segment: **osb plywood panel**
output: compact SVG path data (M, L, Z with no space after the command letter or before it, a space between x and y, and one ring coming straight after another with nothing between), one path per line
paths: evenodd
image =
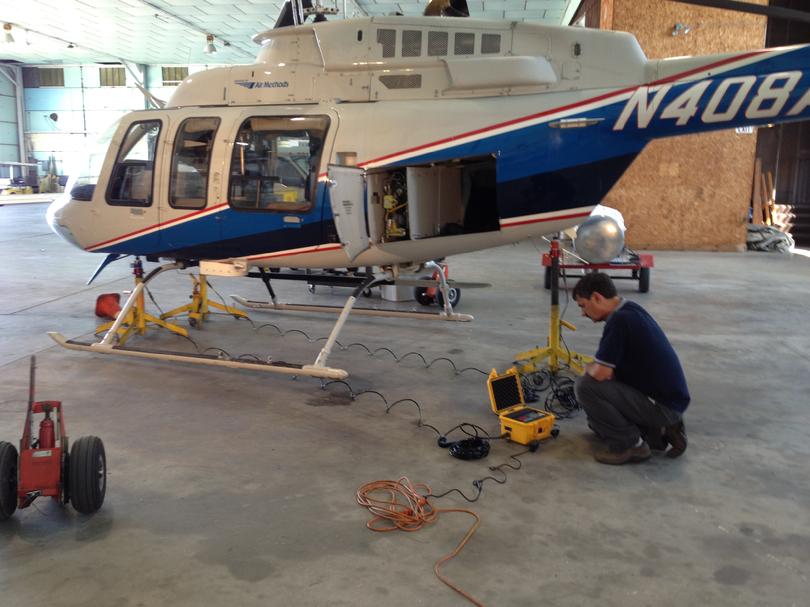
M629 246L640 249L683 249L742 250L744 246L754 167L756 135L738 135L732 130L655 141L645 149L605 199L605 204L619 209L624 215L628 229L626 237ZM664 0L613 0L613 29L633 33L650 59L674 56L703 55L747 50L764 47L766 25L765 17L688 5ZM690 28L689 34L672 36L675 23L682 23ZM751 0L765 5L768 0Z

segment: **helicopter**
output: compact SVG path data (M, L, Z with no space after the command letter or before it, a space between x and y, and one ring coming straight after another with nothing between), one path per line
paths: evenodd
M188 76L162 108L129 113L109 129L78 171L72 172L63 196L49 207L46 217L55 232L82 250L108 255L99 268L126 255L169 261L146 277L146 282L165 269L198 265L203 275L244 276L276 268L374 268L348 299L323 349L312 365L260 364L267 371L341 379L348 374L325 363L360 291L380 283L405 284L407 270L437 266L432 260L558 232L583 222L652 139L716 130L800 120L810 117L810 44L709 56L648 61L633 34L531 23L468 18L464 0L435 0L423 16L377 16L327 21L333 11L304 0L288 0L275 28L252 38L260 46L255 64L215 68ZM115 345L112 329L99 344L79 344L52 332L55 341L72 349L176 360L178 355L136 352ZM467 320L450 309L447 280L437 271L446 320ZM188 356L182 360L238 367L236 362ZM118 319L137 294L137 286Z

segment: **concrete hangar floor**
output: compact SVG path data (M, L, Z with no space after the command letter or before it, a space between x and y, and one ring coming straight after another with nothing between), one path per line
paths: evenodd
M3 605L388 605L462 605L467 603L433 576L433 562L454 547L471 524L468 515L448 513L417 533L374 533L365 528L369 514L355 503L355 492L363 483L405 475L440 492L456 487L473 496L472 480L504 474L488 470L524 448L496 440L486 460L465 463L437 447L435 432L417 425L418 411L405 403L386 414L383 400L369 393L353 401L340 384L322 390L319 381L68 352L55 346L45 335L49 329L88 339L97 322L92 313L97 294L130 288L128 263L113 264L91 288L83 286L99 259L73 250L46 229L43 204L0 208L0 393L0 439L18 443L24 418L30 353L38 356L37 398L63 400L69 436L98 435L105 441L109 472L106 502L97 514L85 517L43 498L0 525L0 593ZM505 468L507 483L485 482L479 501L468 505L457 492L435 502L440 508L471 507L483 523L460 555L443 568L450 579L487 605L537 605L806 605L810 556L810 431L806 415L810 344L805 305L810 298L810 259L777 255L658 252L650 293L640 296L631 281L618 283L623 294L646 305L666 329L683 361L694 399L686 419L691 443L684 457L618 467L597 464L583 415L559 422L560 436L521 458L520 470ZM516 352L544 342L549 299L534 243L452 258L451 274L461 280L490 281L493 288L464 291L460 311L476 315L473 324L434 323L358 317L350 320L340 341L452 359L458 368L506 369ZM376 389L390 401L408 397L420 402L423 420L444 431L465 420L498 432L497 420L488 407L485 378L473 370L457 375L445 361L426 368L416 355L398 363L384 351L372 357L358 347L334 353L330 363L350 370L353 390ZM290 328L318 337L327 335L334 318L254 312L255 324L274 323L288 334L218 315L193 339L237 353L260 353L308 363L320 347ZM171 272L153 282L153 295L164 310L187 302L191 280ZM580 328L565 336L571 348L591 354L602 329L579 317L572 303L565 316ZM347 290L322 288L311 296L301 284L278 283L279 296L288 301L340 302ZM217 291L262 299L263 285L247 279L213 279ZM138 343L166 349L185 348L182 338L153 331Z

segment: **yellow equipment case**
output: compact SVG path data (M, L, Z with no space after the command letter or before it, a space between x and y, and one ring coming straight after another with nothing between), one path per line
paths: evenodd
M488 378L488 387L492 409L499 417L502 436L506 435L509 440L520 444L527 445L531 442L548 438L552 435L555 419L553 414L526 406L520 379L517 371L514 367L499 375L494 368Z

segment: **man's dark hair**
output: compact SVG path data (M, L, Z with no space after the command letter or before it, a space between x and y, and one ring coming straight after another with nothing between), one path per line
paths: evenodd
M617 290L612 280L607 274L599 272L593 272L586 275L577 282L573 289L572 296L576 298L590 299L593 293L597 292L606 298L612 298L617 296Z

